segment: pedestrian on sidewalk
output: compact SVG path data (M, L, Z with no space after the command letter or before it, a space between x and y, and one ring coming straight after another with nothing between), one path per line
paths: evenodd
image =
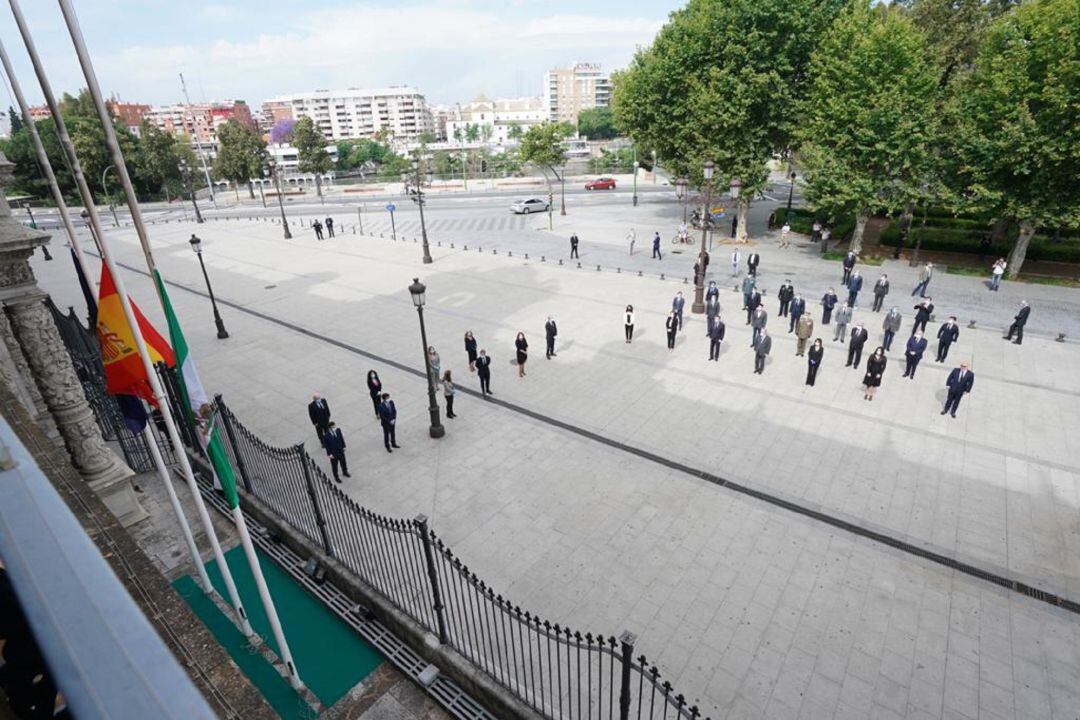
M847 304L854 308L857 304L857 297L863 286L863 280L861 275L858 270L854 270L849 277L847 282L848 296Z
M343 475L347 478L351 476L348 470L345 452L346 444L341 429L337 427L334 421L329 421L328 430L325 436L325 449L330 460L333 478L337 483L341 483L338 472L339 463Z
M759 254L755 252L751 252L747 258L749 273L756 278L758 266L760 262L760 258Z
M835 324L834 341L838 340L843 344L845 341L845 337L848 325L851 321L853 312L851 307L845 303L836 313Z
M575 232L570 237L570 244L571 248L570 253L570 258L572 259L579 258L578 251L579 239Z
M446 404L447 417L452 419L456 417L453 407L454 397L456 392L456 388L452 381L451 370L447 369L442 376L442 383L444 396Z
M783 249L790 247L790 233L791 229L789 220L786 220L781 228L779 247Z
M632 342L635 320L635 313L632 305L627 305L624 314L624 327L625 341L628 345Z
M958 340L959 334L959 327L954 316L950 316L946 322L942 324L937 334L939 342L936 358L936 362L944 362L947 358L948 353L952 344Z
M893 340L901 325L902 317L897 307L892 307L884 318L882 327L884 332L883 341L883 346L886 351L890 351Z
M707 318L706 335L708 335L708 329L711 325L711 321L716 317L720 315L721 307L717 296L713 295L708 297L705 307L706 317Z
M325 220L325 225L327 232L328 237L332 238L335 237L334 226L334 222L332 217L327 217Z
M1014 320L1009 329L1006 336L1002 339L1011 340L1014 333L1018 336L1014 342L1018 345L1022 344L1023 331L1029 316L1031 308L1026 301L1021 301L1019 312L1014 316Z
M853 366L855 370L859 368L863 348L868 338L868 333L861 323L855 323L851 331L846 366Z
M477 356L477 342L471 330L464 333L464 346L467 353L470 372L475 372Z
M718 314L709 320L708 332L707 335L709 339L710 347L709 360L714 361L718 361L720 346L725 334L725 325Z
M931 297L926 297L922 302L913 308L916 312L913 327L912 334L918 331L924 332L928 322L931 319L934 308Z
M665 323L667 338L667 347L669 351L673 351L678 330L678 320L674 310L670 311Z
M886 274L882 274L877 281L873 289L874 299L872 310L879 313L882 307L884 299L890 291L890 284Z
M751 346L753 347L757 345L765 331L766 323L767 325L768 315L766 309L759 305L754 311L751 318L752 334L752 339Z
M736 238L737 232L738 220L738 216L737 214L732 217L731 234L732 239Z
M525 377L525 366L528 355L528 344L526 339L524 333L519 331L516 337L515 342L516 357L519 377Z
M743 304L742 309L747 310L749 305L751 295L755 289L756 284L756 280L754 276L748 274L743 278L741 287L743 298Z
M661 238L659 232L655 232L654 237L652 241L652 258L662 260L662 254L660 249L661 243Z
M719 290L715 280L710 280L706 289L705 298L706 303L713 301L719 302Z
M438 353L433 346L428 346L428 360L431 370L431 375L434 386L437 388L439 385L441 374L441 359Z
M790 305L789 311L790 315L789 328L788 332L790 333L794 331L799 320L805 313L806 309L806 303L801 294L797 294Z
M1000 258L993 264L992 272L990 290L995 292L999 290L1000 283L1007 268L1007 263L1005 258Z
M879 346L868 359L865 376L863 381L864 389L864 400L872 401L877 390L880 386L882 377L887 364L887 358L885 357L883 347Z
M808 353L808 367L807 376L805 384L814 387L817 373L820 367L823 356L823 344L821 338L816 338Z
M843 273L843 277L842 282L845 287L848 285L851 274L858 258L857 254L853 251L849 250L844 257L842 261Z
M905 350L905 371L902 377L914 379L917 367L922 358L927 346L927 341L920 331L912 334L907 342Z
M799 319L796 326L797 347L796 352L796 356L804 356L805 348L808 339L813 333L814 327L814 323L811 317L807 314L802 314Z
M374 411L376 418L379 418L379 410L380 398L382 391L382 385L378 374L373 368L367 372L367 385L372 402Z
M816 217L812 225L811 242L818 242L821 237L822 225L820 221Z
M732 277L737 277L739 274L739 266L741 262L741 254L739 248L736 247L732 250L731 257Z
M557 355L555 351L555 339L557 335L557 327L555 322L551 316L548 316L545 325L546 349L546 358L549 359L552 357Z
M766 363L766 359L770 352L772 339L764 329L759 340L754 348L755 362L755 374L762 374Z
M396 442L396 421L397 413L395 403L390 398L389 392L381 394L381 402L379 408L379 412L385 447L388 452L392 452L392 448L401 448Z
M822 255L827 251L828 247L829 240L831 236L831 230L828 226L824 226L821 231L821 240L822 244L821 249Z
M822 323L824 325L829 325L831 320L832 313L838 301L838 297L833 289L830 287L824 295L821 302L823 310Z
M971 392L975 375L969 370L967 363L961 363L959 367L952 370L946 381L948 389L946 403L940 414L945 415L947 411L954 419L962 397L966 394Z
M634 228L631 228L627 235L627 239L629 247L629 255L632 256L634 252L634 248L636 240L636 232Z
M673 297L672 304L672 310L677 319L678 325L678 330L681 331L683 323L683 315L685 304L685 299L682 292L680 291Z
M762 297L759 291L755 288L753 288L750 293L746 308L747 312L747 317L746 324L750 326L755 311L758 309L762 302Z
M315 234L317 240L323 240L323 227L320 221L316 219L312 224Z
M779 305L778 316L783 317L788 316L790 304L795 295L793 286L788 278L780 287L777 294Z
M917 284L912 292L912 296L918 295L925 298L925 293L932 278L933 274L933 263L927 262L920 271Z
M476 369L481 386L483 396L494 395L490 388L490 383L491 373L490 369L492 358L486 354L485 350L481 349L475 363Z
M321 446L325 447L324 437L327 431L331 417L331 413L328 402L317 392L313 394L313 401L308 405L309 418L314 427Z

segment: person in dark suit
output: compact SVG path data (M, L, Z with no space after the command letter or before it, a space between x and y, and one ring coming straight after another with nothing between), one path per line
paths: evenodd
M789 308L789 333L793 332L799 320L805 312L806 306L805 301L799 293L793 299Z
M865 389L864 396L864 400L872 401L878 387L880 386L882 377L887 364L887 360L885 356L883 347L879 346L868 359L866 370L863 383Z
M940 327L937 335L939 342L936 357L936 362L944 362L947 356L952 343L958 340L959 334L959 327L954 316L950 316L948 320Z
M317 393L314 393L312 402L308 405L309 418L314 427L321 446L325 447L324 437L330 422L331 412L327 401Z
M790 303L795 296L794 288L789 280L785 280L785 283L779 288L778 293L779 307L778 316L784 317L788 316Z
M713 300L719 302L719 290L714 280L709 281L709 282L705 292L705 301L707 303Z
M667 348L671 351L674 349L676 337L678 332L678 320L674 310L672 310L666 320L665 324L667 336Z
M490 372L491 361L491 357L487 355L485 350L481 349L476 361L476 368L481 386L482 396L493 395L490 386L491 370Z
M829 288L827 292L823 296L821 303L823 308L822 323L824 325L829 325L831 320L832 312L838 301L838 297L833 289Z
M917 332L925 332L926 327L928 322L931 318L934 308L932 302L932 298L927 297L919 304L913 307L916 312L912 332L912 336Z
M661 246L661 238L659 232L656 232L652 241L652 259L662 259Z
M378 412L382 390L382 384L377 372L373 369L367 373L367 385L372 402L375 415L376 417L380 416Z
M963 395L971 392L975 375L968 368L967 363L961 363L959 367L953 369L947 379L948 394L945 405L940 414L945 415L947 411L954 419Z
M475 365L477 357L477 342L471 331L466 331L464 337L464 344L468 359L470 372L475 371Z
M752 338L751 347L756 346L765 330L768 318L767 312L763 306L759 306L754 311L751 319L752 331Z
M685 304L685 299L682 292L678 291L672 300L672 311L674 312L678 322L678 328L681 332L683 324L683 316Z
M552 357L557 355L554 348L555 344L555 339L557 335L557 327L555 322L551 316L548 316L545 326L546 346L546 358L549 359Z
M846 366L852 366L857 370L860 364L863 347L868 338L868 333L861 323L856 323L852 328L850 333L848 354Z
M847 286L852 271L857 261L857 255L854 251L849 251L842 260L843 271L842 284Z
M383 432L384 444L388 452L392 452L392 448L397 448L401 447L396 443L396 419L397 415L396 406L390 398L389 393L382 393L379 411L380 419Z
M1021 301L1020 309L1014 317L1014 321L1010 326L1006 336L1002 339L1011 340L1015 333L1017 339L1013 342L1018 345L1022 344L1023 331L1030 314L1030 307L1026 301Z
M335 238L334 226L334 222L332 217L327 217L325 220L325 226L327 231L328 237Z
M755 374L763 374L767 356L768 356L771 350L771 336L769 336L767 330L762 330L761 336L754 349L755 357Z
M708 336L712 320L720 315L721 307L717 295L707 297L705 308L707 322L706 327L706 336Z
M857 270L853 271L848 280L847 286L849 294L848 295L848 305L855 307L857 303L857 297L863 286L863 279L860 273Z
M882 307L884 299L890 291L890 284L886 274L882 274L875 284L873 289L874 299L872 310L879 313Z
M527 361L528 353L528 344L523 332L519 332L516 337L514 345L515 345L516 355L519 377L523 377L526 375L525 370L525 365Z
M884 317L882 326L884 331L883 346L886 351L890 351L895 334L899 332L902 320L902 316L899 312L898 308L894 307Z
M905 371L902 377L914 379L917 367L922 358L927 346L927 341L920 331L912 335L907 342L905 350Z
M742 284L743 306L744 311L748 308L750 297L756 286L756 280L752 275L748 275L743 278Z
M579 241L578 237L575 233L571 235L570 240L571 249L570 254L570 258L579 258L578 249Z
M625 343L630 344L632 340L635 322L635 313L632 305L627 305L624 314L624 327Z
M760 262L760 257L758 253L754 252L748 254L747 260L748 264L748 270L750 274L756 277L757 270Z
M762 299L760 292L755 288L751 290L746 307L747 313L747 319L746 323L747 325L751 324L752 317L755 310L761 305Z
M725 325L718 314L709 321L709 326L708 335L710 343L710 349L709 360L715 361L718 360L720 347L725 334Z
M818 337L808 351L808 371L805 385L815 386L816 376L820 367L823 356L823 341Z
M316 219L312 224L315 234L317 240L324 240L323 231L323 227L321 223Z
M341 483L338 473L339 463L341 468L342 474L346 477L352 477L348 471L347 462L345 452L346 444L341 429L337 427L334 421L330 421L326 435L324 447L330 460L333 478L336 482Z

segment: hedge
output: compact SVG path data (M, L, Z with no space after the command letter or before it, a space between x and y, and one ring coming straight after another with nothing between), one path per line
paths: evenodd
M1013 242L991 244L985 251L980 248L980 236L959 228L928 227L922 230L922 250L975 254L983 253L988 256L1007 257L1012 248ZM1061 242L1054 242L1045 235L1035 235L1030 242L1026 256L1027 260L1080 263L1080 242L1064 237ZM881 233L880 240L881 245L895 247L901 235L899 224L894 222ZM905 247L914 248L919 227L914 226L908 236Z
M792 231L808 235L812 234L812 226L815 218L820 216L812 210L805 208L792 208L789 218ZM855 223L855 216L848 216L833 224L831 231L830 241L835 242L849 238L854 231ZM785 208L777 208L776 213L777 220L783 220ZM822 216L822 220L827 219Z

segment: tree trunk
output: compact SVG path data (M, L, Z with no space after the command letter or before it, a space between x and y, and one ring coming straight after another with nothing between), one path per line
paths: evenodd
M738 210L738 219L736 233L736 243L747 243L749 238L748 227L748 218L750 207L750 197L741 194L737 200Z
M254 200L255 198L253 187L253 184L251 180L248 180L247 185L249 192L250 199Z
M1035 231L1035 226L1033 220L1029 219L1022 219L1019 224L1019 234L1008 261L1008 273L1009 277L1014 278L1018 277L1023 264L1030 241Z
M865 209L856 214L856 221L853 233L849 246L850 251L857 254L861 252L863 237L866 225L869 218L869 214Z
M315 172L315 181L317 192L317 194L321 199L322 195L321 178L319 173Z
M910 201L905 204L899 220L901 230L901 234L894 249L893 258L899 259L908 239L910 233L915 205L914 201Z
M234 188L234 193L237 201L239 204L239 196L238 187L239 187L238 183L234 182L233 184Z

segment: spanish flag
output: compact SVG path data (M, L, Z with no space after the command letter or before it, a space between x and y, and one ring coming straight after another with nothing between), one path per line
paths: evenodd
M96 328L106 377L106 391L114 395L134 395L157 407L150 384L136 346L133 333L125 318L115 285L106 265L102 263ZM162 362L171 367L175 365L174 355L168 344L143 315L133 301L129 300L153 364Z

